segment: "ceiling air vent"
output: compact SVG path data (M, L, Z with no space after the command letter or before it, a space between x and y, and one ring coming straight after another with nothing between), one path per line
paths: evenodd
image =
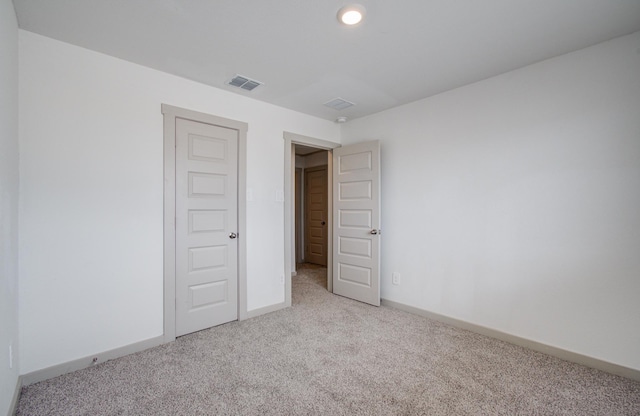
M229 81L226 84L243 89L249 91L250 91L263 84L260 82L241 75L237 75Z
M341 98L336 98L324 103L325 106L338 110L343 110L350 107L356 105L353 103L345 100Z

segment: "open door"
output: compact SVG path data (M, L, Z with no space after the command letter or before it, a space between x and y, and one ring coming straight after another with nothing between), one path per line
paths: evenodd
M379 257L380 235L380 154L378 141L373 141L335 148L333 154L333 293L376 306L380 306L380 261Z

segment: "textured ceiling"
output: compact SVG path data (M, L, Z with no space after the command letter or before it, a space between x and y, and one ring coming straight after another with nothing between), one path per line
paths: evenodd
M342 115L353 119L423 98L536 62L640 30L640 0L359 0L367 9L366 20L357 27L343 27L336 20L337 10L350 2L329 0L14 0L20 28L260 100L330 120ZM241 74L265 83L251 93L224 84L236 74ZM340 111L322 105L336 96L354 102L356 106Z

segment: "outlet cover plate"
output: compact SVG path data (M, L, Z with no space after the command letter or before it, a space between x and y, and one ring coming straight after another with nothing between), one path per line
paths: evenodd
M396 272L393 272L392 275L392 284L395 285L399 285L400 283L400 273Z

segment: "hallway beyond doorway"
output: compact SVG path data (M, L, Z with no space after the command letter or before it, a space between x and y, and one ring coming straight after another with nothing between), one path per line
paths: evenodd
M296 279L305 278L310 280L313 284L321 286L328 291L327 273L327 269L326 267L310 263L297 263L297 274L294 278Z

